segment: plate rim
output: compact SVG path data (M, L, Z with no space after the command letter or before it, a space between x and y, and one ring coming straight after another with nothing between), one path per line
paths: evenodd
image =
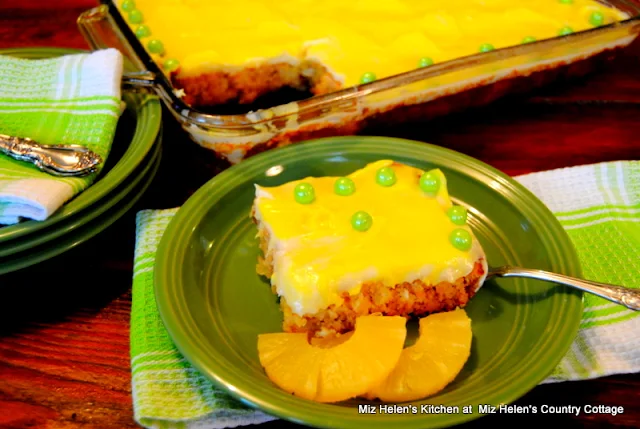
M157 250L154 273L154 293L158 310L162 321L173 342L184 358L213 383L220 386L244 404L282 419L319 427L327 425L330 418L314 417L307 413L319 411L306 409L301 412L289 412L285 405L270 403L268 398L252 395L238 388L233 381L238 379L221 373L219 365L212 367L204 363L197 342L190 338L190 332L198 331L197 324L178 308L180 304L169 291L179 291L177 285L180 276L171 271L171 261L187 247L180 244L180 239L189 237L198 223L190 223L199 211L200 219L210 208L203 201L215 199L217 185L236 174L253 176L251 168L263 168L267 162L277 164L284 161L304 157L307 151L315 154L319 152L328 157L332 152L338 155L340 144L361 148L365 151L370 144L383 143L391 147L398 145L439 154L445 158L459 166L458 171L479 181L480 176L493 178L497 185L511 189L511 200L533 223L547 226L540 233L546 244L559 242L563 252L555 252L563 268L559 272L569 275L582 276L582 271L576 250L567 233L553 214L534 194L510 176L475 158L441 146L414 140L377 136L345 136L315 139L263 152L227 169L208 181L183 204L172 219L164 233ZM574 290L567 299L572 311L571 319L556 329L565 340L552 359L547 355L543 363L538 362L530 367L542 367L528 377L522 388L510 390L507 401L514 402L535 387L552 371L569 349L578 331L582 315L584 294ZM449 415L445 426L462 423L484 416L480 413ZM355 427L363 422L358 419L345 422L343 416L338 416L342 427ZM416 424L429 424L425 420L418 419L402 421L404 426L411 427ZM517 204L519 200L533 202L533 206ZM369 424L374 427L374 421L370 419ZM388 158L395 158L390 152Z
M132 138L128 143L127 149L113 167L106 174L98 176L95 182L84 191L77 195L46 220L42 221L30 220L0 228L0 243L5 244L53 225L89 208L106 197L129 177L146 157L153 147L162 122L162 109L159 99L155 95L126 93L123 90L122 98L125 102L125 97L130 97L133 102L126 103L128 109L135 108L135 126ZM64 55L86 53L92 52L86 50L70 48L48 47L29 47L27 48L8 48L0 49L0 55L23 57L23 55L35 54L43 58L51 58ZM128 155L132 158L128 161L124 158ZM90 195L79 200L82 195ZM120 162L125 159L125 163Z

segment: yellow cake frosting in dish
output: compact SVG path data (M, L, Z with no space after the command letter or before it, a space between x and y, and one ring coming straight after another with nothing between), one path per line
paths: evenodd
M271 282L278 295L284 298L293 313L298 315L313 314L332 305L341 305L345 295L357 295L364 284L377 284L392 288L403 283L421 282L423 286L444 282L453 283L472 272L479 262L486 274L485 257L481 246L466 222L466 209L453 205L448 193L445 175L439 170L424 171L388 160L373 162L345 177L310 177L275 187L257 187L253 215L266 242L266 256L273 268Z
M267 63L288 64L296 68L295 73L312 80L318 73L318 66L329 73L338 85L344 87L405 72L423 66L485 51L581 31L629 18L625 13L591 0L352 0L283 0L275 1L253 0L119 0L118 5L124 17L153 57L169 71L177 71L180 76L197 76L219 68L232 69L245 68ZM227 85L240 85L243 83L231 80Z

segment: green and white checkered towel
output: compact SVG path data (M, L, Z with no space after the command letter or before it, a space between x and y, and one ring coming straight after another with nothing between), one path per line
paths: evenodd
M42 144L80 144L96 152L106 160L110 150L120 111L123 58L119 51L112 48L87 54L76 54L37 60L0 56L0 134L30 138ZM0 153L0 224L13 224L25 219L45 220L65 203L92 184L99 172L80 178L60 178L40 171L29 163L15 160Z
M133 284L133 302L131 322L131 350L133 405L136 420L145 427L214 428L230 427L265 422L274 418L244 406L210 383L183 358L170 340L157 311L153 289L153 272L155 253L161 237L177 209L159 211L147 210L138 213ZM586 279L640 288L640 162L625 161L576 167L520 176L518 180L540 198L554 213L567 231L578 252ZM619 373L640 372L640 337L628 333L640 332L640 314L587 293L583 318L578 335L569 352L544 383L594 378Z

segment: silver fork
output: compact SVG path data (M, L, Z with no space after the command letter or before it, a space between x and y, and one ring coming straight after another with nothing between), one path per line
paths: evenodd
M29 162L33 164L42 171L57 176L67 177L72 176L83 176L97 171L98 166L103 162L102 158L96 153L81 145L44 145L28 138L24 138L16 137L0 134L0 154L5 154L17 160Z
M541 270L507 266L500 267L490 267L487 276L487 280L492 277L521 277L552 282L575 288L599 296L615 303L623 305L632 310L636 311L640 311L640 289L633 289L615 285L590 281Z

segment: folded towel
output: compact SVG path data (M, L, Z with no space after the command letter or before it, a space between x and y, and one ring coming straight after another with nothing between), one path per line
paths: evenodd
M157 311L153 289L153 274L155 255L161 236L178 209L163 210L145 210L138 213L133 284L133 301L131 323L131 355L133 404L136 421L145 427L186 428L223 428L264 422L275 418L240 404L224 391L214 386L185 360L174 346L163 325ZM554 213L569 235L577 250L585 278L638 288L640 283L640 162L627 161L576 167L526 175L515 178L542 200ZM640 338L629 334L640 331L640 314L590 294L586 294L584 314L578 335L569 351L549 377L543 383L594 378L619 373L640 372Z
M568 234L578 253L584 278L591 280L634 288L640 288L640 161L619 161L529 174L515 178L535 194L554 214ZM584 310L579 332L569 352L545 382L588 379L620 373L640 372L640 338L628 333L640 331L640 313L591 294L584 294Z
M79 144L87 147L100 155L106 161L115 132L120 110L123 59L121 53L113 48L86 54L77 54L37 60L0 56L0 134L30 138L42 144ZM45 220L66 202L92 184L99 172L80 178L60 178L40 171L29 163L15 160L0 153L0 225L13 224L25 219Z

